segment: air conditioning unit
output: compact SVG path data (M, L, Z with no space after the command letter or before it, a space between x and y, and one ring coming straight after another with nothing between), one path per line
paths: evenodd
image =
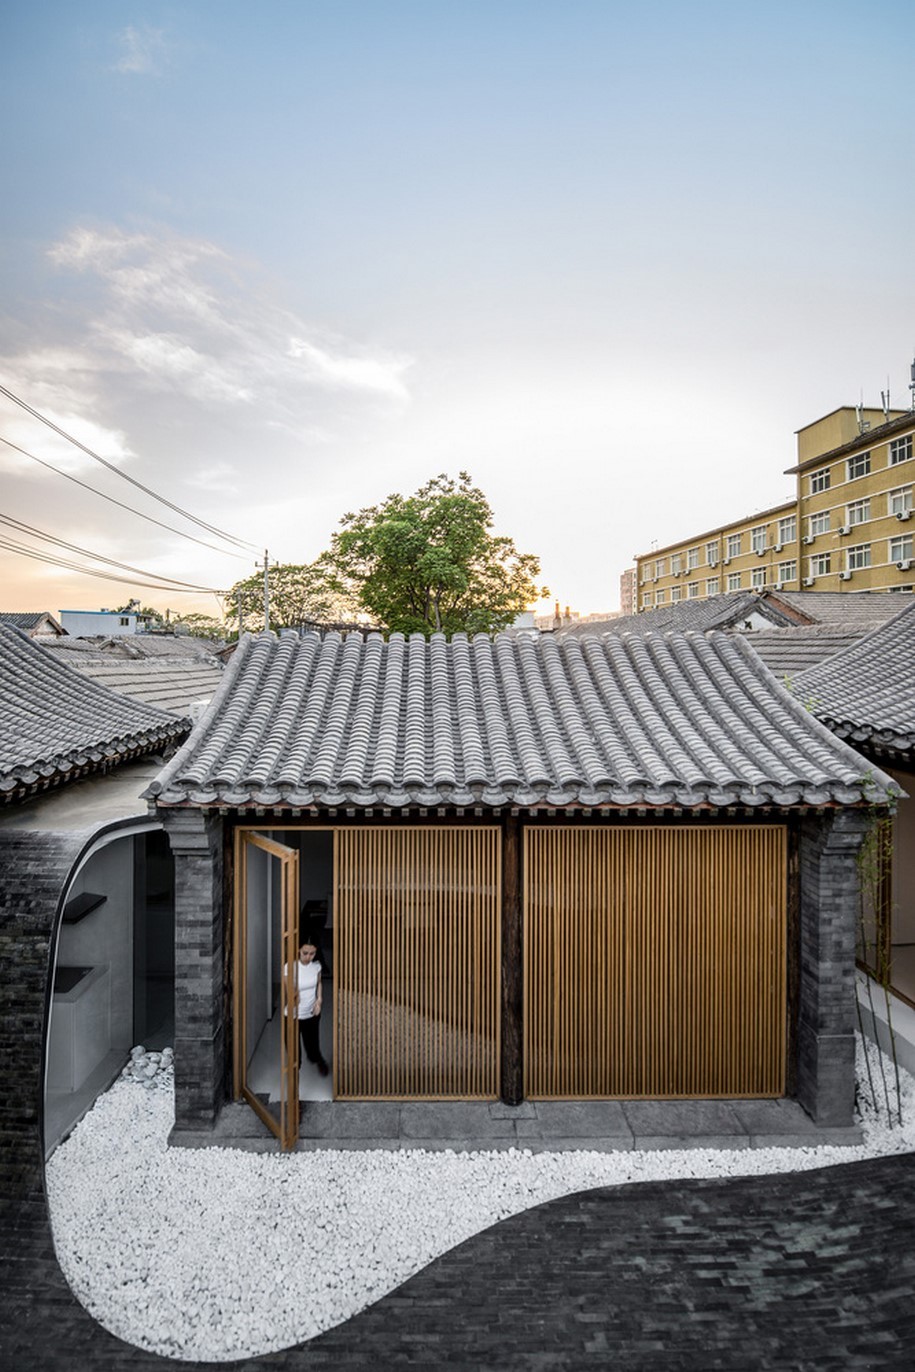
M757 556L765 556L767 549L765 548L756 549Z
M898 561L896 564L898 570L903 571L909 571L913 566L913 560L910 559Z
M896 515L897 520L902 521L907 521L911 519L912 515L912 510L898 511Z
M845 570L840 573L840 578L844 581L848 581L852 579L853 573L849 570Z
M811 545L815 540L815 535L807 535L803 537L802 542L806 545Z
M851 525L843 525L838 528L837 533L841 536L849 534L851 531Z
M726 566L730 564L731 560L730 556L726 556L723 560L722 565Z
M773 552L780 553L783 549L783 544L778 543L773 546Z
M784 582L778 581L772 584L772 589L776 591L781 591L784 586Z
M816 578L812 576L803 579L803 586L808 587L814 585Z

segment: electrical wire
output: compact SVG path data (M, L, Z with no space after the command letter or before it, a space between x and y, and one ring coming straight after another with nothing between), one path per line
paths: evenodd
M188 593L193 588L174 587L117 575L114 573L86 568L76 564L15 543L0 536L0 548L33 558L57 567L106 580L177 594ZM210 588L199 589L219 596L225 593Z
M212 534L240 547L252 549L258 546L246 540L240 539L198 518L178 505L160 495L107 460L45 416L7 388L0 383L0 393L47 427L112 472L143 492Z
M99 490L70 473L63 470L46 460L39 457L0 435L0 442L26 457L58 475L62 476L90 492L131 513L159 527L196 543L201 546L226 556L246 560L245 555L220 548L135 509L129 505Z
M110 566L146 577L155 577L177 588L199 591L211 591L215 588L201 586L153 572L146 571L99 554L68 542L7 515L0 514L0 523L43 540Z

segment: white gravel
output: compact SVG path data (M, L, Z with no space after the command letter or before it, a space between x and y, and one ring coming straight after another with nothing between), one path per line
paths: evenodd
M52 1156L46 1170L53 1231L61 1267L80 1302L110 1331L131 1344L172 1358L223 1362L293 1346L350 1317L403 1282L449 1248L511 1214L566 1194L600 1186L660 1179L733 1177L819 1167L915 1149L915 1080L903 1073L903 1125L893 1127L873 1109L864 1116L866 1143L855 1147L598 1153L325 1151L258 1154L233 1149L169 1150L165 1144L173 1121L172 1071L167 1057L150 1076L136 1054L132 1064Z

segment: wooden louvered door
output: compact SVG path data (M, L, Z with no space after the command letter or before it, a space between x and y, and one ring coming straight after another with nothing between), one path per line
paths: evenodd
M421 827L335 829L335 982L334 1094L337 1099L492 1099L498 1095L500 995L500 834L495 827Z
M524 1036L525 1094L531 1098L682 1097L759 1097L784 1095L786 1055L786 830L779 826L581 828L534 826L524 832Z

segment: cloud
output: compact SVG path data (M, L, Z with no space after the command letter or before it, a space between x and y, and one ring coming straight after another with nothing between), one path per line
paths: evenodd
M113 70L127 74L152 75L160 75L167 61L168 52L163 30L144 25L140 27L128 26L118 34L116 41L121 55L113 65Z
M408 400L408 392L401 375L412 363L411 359L393 357L385 359L339 355L335 356L314 344L294 337L289 344L289 357L303 360L305 373L311 379L326 385L358 390L363 389L401 400Z

